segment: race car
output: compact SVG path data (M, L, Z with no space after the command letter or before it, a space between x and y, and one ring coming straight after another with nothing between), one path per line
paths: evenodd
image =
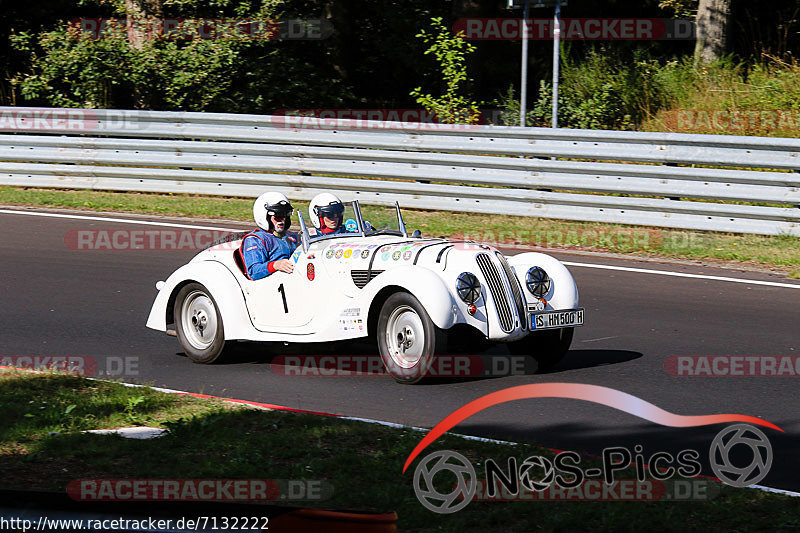
M400 383L415 383L426 377L436 355L447 348L448 333L467 329L489 343L507 343L511 352L532 355L542 368L555 365L569 349L575 328L584 324L584 309L579 307L578 289L568 269L558 260L544 253L523 253L507 258L493 246L474 242L422 237L418 231L409 236L398 204L392 221L376 227L364 222L358 201L346 205L345 233L311 235L302 214L298 211L301 243L290 258L294 263L293 273L276 272L260 280L249 279L239 246L245 233L235 233L211 245L156 285L158 291L146 327L176 335L186 355L197 364L219 361L232 341L279 341L291 343L323 342L372 337L387 371Z

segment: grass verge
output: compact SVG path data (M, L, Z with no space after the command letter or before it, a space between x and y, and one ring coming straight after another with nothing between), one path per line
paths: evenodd
M708 500L632 502L608 501L545 501L471 502L466 508L451 515L437 515L424 508L414 496L412 469L402 474L402 465L422 436L420 432L310 415L251 409L99 381L51 373L39 374L6 370L0 372L0 395L4 422L0 427L0 477L3 488L63 490L72 479L287 479L320 480L333 486L332 498L307 504L314 507L398 511L400 531L436 531L625 530L684 528L718 530L777 530L797 526L797 500L788 496L728 487L709 481ZM481 472L482 461L490 457L505 469L507 457L525 458L534 455L554 457L551 451L530 445L509 445L470 441L446 434L429 451L448 449L464 454ZM131 440L112 435L85 434L80 431L137 424L169 428L169 434L153 440ZM580 468L599 467L598 461L582 458ZM634 471L623 472L620 478L634 478Z
M409 230L420 229L424 235L463 237L484 242L555 249L600 251L647 257L661 257L734 263L746 266L779 269L796 278L800 275L800 238L788 235L768 236L663 229L624 225L577 222L512 216L404 209L404 217ZM186 195L16 188L0 186L0 204L54 207L164 215L182 217L197 217L252 222L252 199L212 197ZM393 209L364 205L364 216L376 226L395 217ZM295 201L295 207L305 211L309 204Z

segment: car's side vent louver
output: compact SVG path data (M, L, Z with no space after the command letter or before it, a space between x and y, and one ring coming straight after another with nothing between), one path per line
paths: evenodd
M384 271L382 270L372 270L370 275L370 271L366 270L351 270L351 277L354 283L359 289L363 288L366 284Z
M493 298L502 329L506 332L512 331L514 324L514 314L509 304L508 298L498 271L488 254L484 253L479 253L476 258L477 263L483 275L486 280Z
M526 303L522 293L521 286L518 279L514 273L507 260L502 253L496 252L499 261L505 273L512 291L517 311L524 329L525 329L527 321L526 314Z

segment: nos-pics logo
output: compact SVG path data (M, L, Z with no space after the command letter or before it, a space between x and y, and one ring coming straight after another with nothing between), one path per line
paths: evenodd
M769 473L773 458L772 447L766 435L752 424L783 430L770 422L746 415L714 415L686 416L673 414L631 395L609 388L582 384L551 383L518 386L502 390L477 399L452 413L430 431L410 454L405 464L404 472L425 447L461 421L488 407L516 399L540 397L555 397L581 399L613 407L660 424L675 427L689 427L731 422L745 422L726 427L713 438L709 450L709 462L714 473L723 483L736 487L745 487L758 483ZM486 487L492 487L497 479L513 479L513 487L521 486L533 492L541 492L555 485L566 488L576 487L587 477L603 475L606 484L614 482L614 472L636 465L638 478L644 479L643 461L640 455L633 461L631 451L620 448L610 448L613 452L603 456L603 469L578 469L579 453L563 451L555 461L539 456L530 457L520 462L518 469L505 473L499 478L493 460L484 461ZM443 450L431 453L424 457L415 468L413 482L416 495L421 504L431 511L442 514L454 513L466 507L475 497L479 482L474 466L466 457L454 451ZM686 477L694 477L700 474L699 453L694 450L686 450L678 454L677 461L665 452L657 452L650 457L650 477L663 480L678 473ZM736 453L738 460L745 448L749 449L751 462L743 466L731 456ZM683 467L673 468L670 462ZM516 468L517 462L508 462Z
M478 478L475 468L467 458L455 451L443 450L428 454L417 466L414 473L414 489L419 502L429 510L442 514L454 513L466 507L475 497L478 486ZM739 424L722 429L714 438L709 451L711 467L719 479L726 484L736 487L745 487L759 482L768 474L772 463L772 449L769 441L762 431L747 424ZM485 483L491 492L499 480L512 480L513 491L523 487L529 491L542 492L554 485L559 486L558 464L543 456L532 456L521 462L517 471L504 473L499 478L491 460L486 461ZM736 466L731 458L732 448L741 445L746 446L752 454L752 460L748 466ZM576 476L576 468L570 468L571 482L567 489L579 484L587 477L581 472ZM616 471L633 465L629 462L613 464ZM576 452L561 452L578 456Z

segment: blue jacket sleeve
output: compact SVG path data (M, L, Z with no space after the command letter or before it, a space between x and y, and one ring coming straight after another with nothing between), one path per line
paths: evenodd
M268 276L273 273L271 254L272 249L265 249L264 244L260 238L253 236L249 236L244 239L242 247L243 253L243 259L249 275L254 280L261 279ZM272 245L271 241L267 241L267 246Z

